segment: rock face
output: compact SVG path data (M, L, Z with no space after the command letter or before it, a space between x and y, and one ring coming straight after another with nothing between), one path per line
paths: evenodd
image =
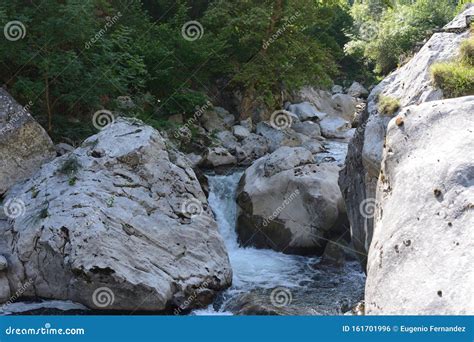
M165 142L157 131L139 122L117 120L114 124L86 140L81 147L43 166L33 178L12 188L7 195L6 200L21 200L25 205L24 213L13 220L0 219L0 252L8 261L8 270L0 273L0 287L7 280L9 294L21 290L24 297L69 300L83 304L90 308L114 310L163 310L179 306L187 308L198 307L209 303L216 292L230 286L232 274L225 247L196 176L183 155L167 147Z
M391 120L388 128L380 178L378 184L374 233L369 254L366 293L366 313L371 314L400 314L405 315L434 314L445 315L474 314L474 296L472 290L474 278L474 236L472 230L474 226L474 96L431 102L405 108L396 119ZM449 128L449 139L440 141L445 135Z
M369 95L367 119L361 121L361 127L352 142L353 147L349 148L349 153L347 157L346 168L342 170L340 185L345 199L351 225L352 237L363 263L369 247L373 229L373 217L362 214L360 208L375 201L376 188L381 166L386 128L391 118L378 112L378 99L380 94L398 100L402 108L406 106L442 99L443 95L442 91L433 87L430 78L430 68L435 62L450 60L457 55L461 42L469 36L468 28L464 23L464 31L460 33L443 32L434 34L421 50L406 64L394 72L381 82ZM460 21L459 18L463 18L474 10L472 6L453 21ZM351 175L360 175L355 182L351 179Z
M56 153L51 140L45 131L33 118L24 107L20 106L3 88L0 88L0 195L4 193L14 184L27 178L37 171L41 165L55 157Z
M237 192L237 200L239 207L237 230L241 244L254 246L258 248L269 248L289 254L322 254L328 238L335 236L339 238L345 231L345 211L340 191L337 182L339 168L335 165L327 163L319 165L314 164L312 153L301 147L292 148L288 147L281 147L277 151L258 160L246 170L240 182Z

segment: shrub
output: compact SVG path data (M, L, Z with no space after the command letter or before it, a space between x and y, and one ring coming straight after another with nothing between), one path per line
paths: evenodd
M380 95L378 99L378 109L379 113L386 115L391 116L401 108L400 103L398 99L392 97Z
M470 95L474 95L474 67L470 65L457 62L453 62L449 63L439 63L432 65L431 72L432 79L435 85L443 90L445 97L450 98Z
M71 176L77 173L77 172L81 166L81 165L79 161L76 156L72 155L65 159L62 165L58 168L59 173Z
M474 37L463 42L460 48L460 57L461 63L463 63L474 67Z

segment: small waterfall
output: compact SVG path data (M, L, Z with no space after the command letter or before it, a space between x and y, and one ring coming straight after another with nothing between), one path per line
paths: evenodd
M288 255L271 250L239 247L235 228L237 211L237 205L235 200L238 183L242 175L241 171L227 175L209 175L208 179L210 188L209 203L214 213L222 236L225 241L233 271L233 286L222 295L221 303L204 310L198 310L193 313L198 315L221 314L227 314L221 310L228 301L240 295L257 290L264 290L279 287L289 288L296 295L302 293L301 297L316 296L320 287L328 288L328 282L334 282L333 275L323 271L317 271L311 266L320 260L316 257L312 258L293 255ZM356 283L359 292L363 293L363 276L359 271L357 263L353 263L355 270L351 268L348 273L348 281ZM339 312L335 309L325 311L333 314ZM341 300L335 296L334 301ZM336 304L331 304L336 308Z
M221 233L225 241L228 251L234 273L233 288L248 289L256 287L260 287L269 288L277 286L284 286L291 287L303 280L308 280L301 274L300 270L312 258L288 255L271 250L239 247L235 228L237 211L237 205L235 200L238 183L242 175L242 171L229 175L208 177L210 189L209 203L215 215Z
M233 271L233 285L222 294L221 298L207 309L194 311L194 315L214 315L231 314L223 311L226 303L244 294L259 291L266 291L278 287L283 287L291 290L295 297L304 298L305 303L313 299L318 303L323 303L321 310L314 313L328 313L335 314L340 313L337 308L344 294L340 292L352 292L355 297L363 293L364 278L356 262L342 273L338 271L316 271L312 266L320 260L316 257L312 258L294 255L289 255L266 249L258 249L250 247L244 248L238 245L235 227L237 211L237 205L235 201L237 187L243 172L239 171L228 175L208 175L210 192L209 197L209 203L214 213L221 233L225 241ZM328 291L334 294L334 300L327 295ZM342 284L348 284L344 289L338 288ZM359 299L348 299L354 303ZM320 292L323 299L317 298ZM331 278L341 278L336 280ZM338 282L335 286L334 281Z

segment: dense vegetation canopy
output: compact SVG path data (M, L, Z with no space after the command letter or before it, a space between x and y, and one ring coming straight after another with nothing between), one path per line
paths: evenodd
M273 109L282 106L282 94L308 84L326 88L337 82L357 80L368 84L397 67L433 30L447 24L466 1L442 0L242 0L237 1L221 0L178 1L174 0L29 0L11 0L0 3L0 23L6 35L0 46L0 76L2 83L21 103L26 104L55 139L79 140L94 131L89 118L99 109L118 110L141 118L157 126L171 125L166 119L173 114L191 115L200 106L207 102L218 103L223 101L223 94L238 92L250 106L258 103ZM8 36L8 29L19 29L20 36Z

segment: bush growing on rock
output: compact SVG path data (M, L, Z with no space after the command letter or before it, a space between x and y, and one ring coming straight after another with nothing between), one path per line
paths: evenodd
M452 98L470 95L474 95L474 38L471 38L462 43L460 50L460 56L456 61L450 62L443 62L433 65L431 69L431 74L433 82L436 86L442 89L446 97Z
M474 66L474 37L473 37L463 42L463 43L460 48L460 52L461 60L464 63L469 65Z
M379 97L378 108L380 113L385 114L383 115L391 116L400 109L400 101L397 99L389 96L385 96L381 95Z
M440 63L433 66L431 71L434 83L444 91L446 97L451 98L474 94L474 68L454 63Z

